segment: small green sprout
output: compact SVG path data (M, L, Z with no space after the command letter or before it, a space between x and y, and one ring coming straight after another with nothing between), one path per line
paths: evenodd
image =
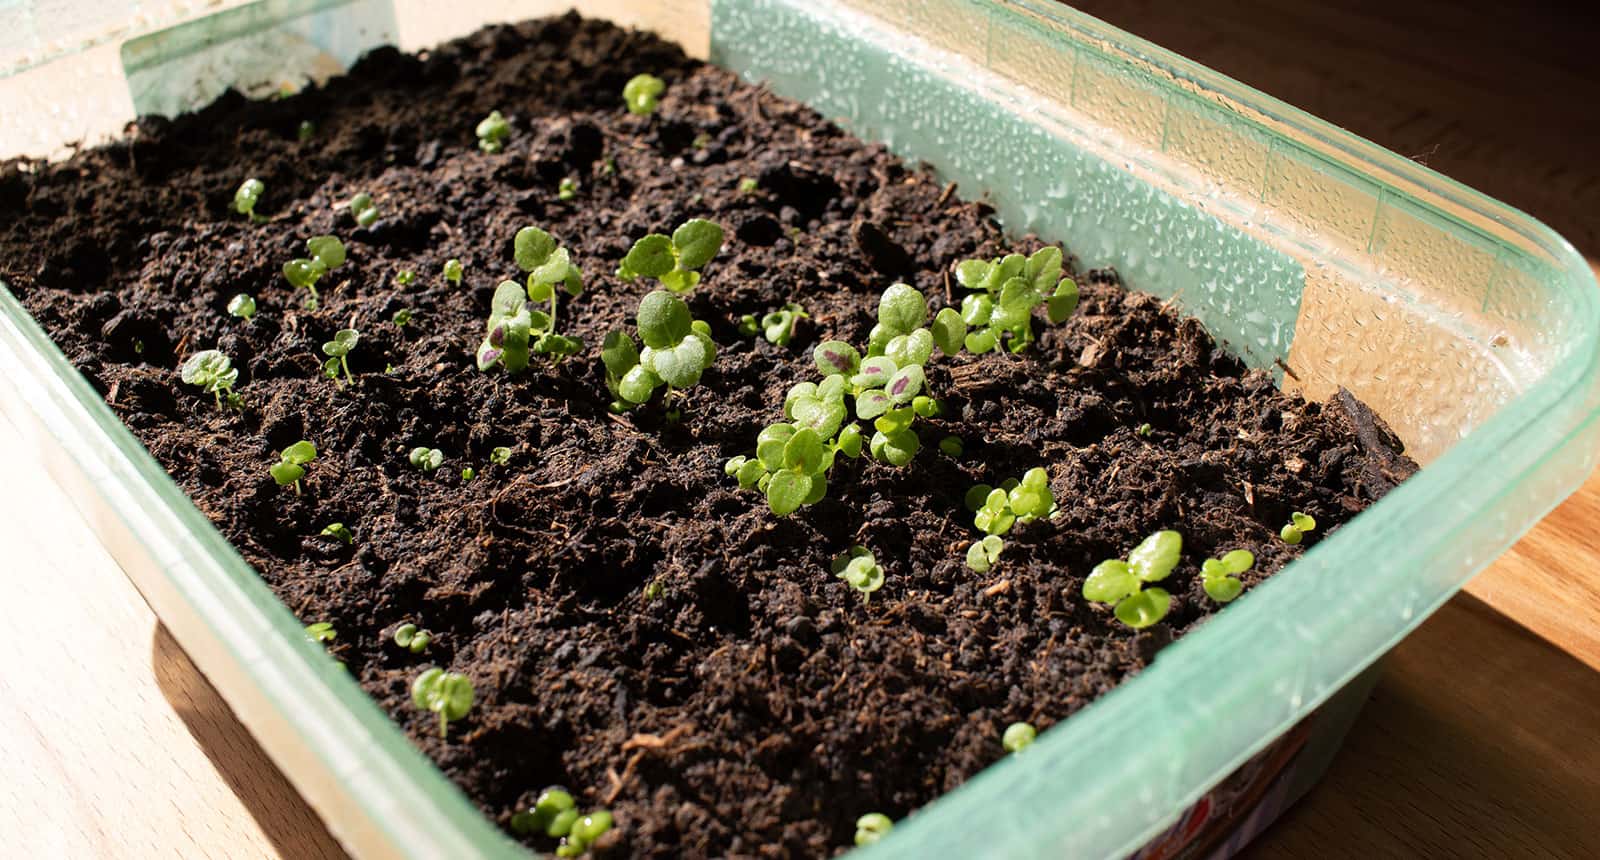
M454 285L459 286L463 277L463 266L459 259L451 258L444 263L443 270L443 279Z
M767 313L761 319L759 325L767 341L778 346L787 346L793 338L795 327L800 319L809 318L809 314L797 303L789 302L781 309Z
M317 622L305 626L304 631L307 638L310 642L321 643L329 642L336 639L337 633L331 622Z
M675 229L670 237L657 233L649 234L635 242L625 256L615 275L621 280L630 284L640 276L658 279L664 288L676 293L690 292L701 280L700 270L714 258L721 249L725 236L723 228L715 222L697 218L687 220Z
M555 852L558 857L567 858L578 857L584 853L605 833L610 830L614 822L612 814L606 810L596 810L582 816L572 823L569 833L563 839Z
M1202 566L1202 583L1206 594L1219 603L1229 603L1242 593L1243 585L1235 576L1246 572L1252 568L1255 560L1253 554L1246 550L1240 549L1228 552L1219 559L1206 559Z
M335 333L332 341L322 344L322 352L329 357L323 366L324 375L331 379L337 380L338 374L342 370L347 380L353 383L353 377L348 366L347 359L349 354L359 342L359 332L354 329L341 329Z
M503 281L497 288L491 303L491 312L486 335L477 352L478 367L485 372L497 364L513 375L527 368L530 352L551 356L556 363L581 351L584 345L580 339L559 334L557 328L559 293L563 290L573 298L581 295L584 288L582 272L571 260L570 252L542 229L530 226L520 229L514 238L514 254L518 267L528 273L526 289L512 281ZM549 313L531 308L529 302L549 302Z
M248 217L255 223L264 223L267 219L256 214L254 210L264 189L264 184L258 179L252 177L245 180L236 191L232 203L232 207L235 211Z
M398 272L395 279L397 286L406 287L414 283L416 279L415 271L408 269Z
M985 573L992 569L1005 545L1003 539L997 535L988 535L980 540L973 542L968 548L966 555L966 565L977 573Z
M200 351L190 356L180 367L180 377L184 383L196 386L213 394L219 409L224 405L223 395L227 395L229 404L237 401L232 389L238 380L239 371L231 366L231 360L219 350L210 349Z
M758 319L754 314L744 314L740 318L737 330L741 337L754 337L761 331Z
M230 315L251 322L258 309L254 298L246 294L239 294L230 299L226 309Z
M315 124L308 120L302 120L297 127L297 138L299 142L304 143L309 141L314 137L316 130Z
M1286 544L1297 545L1302 542L1304 533L1312 531L1318 526L1314 518L1301 512L1296 511L1291 514L1291 521L1283 526L1280 532L1280 537Z
M447 672L436 666L425 671L414 680L412 687L412 700L417 708L438 714L441 739L446 736L448 723L465 717L474 702L475 692L471 681L465 675Z
M938 446L941 452L952 458L960 458L964 452L964 445L961 439L952 435L944 437L940 442Z
M396 645L413 653L423 653L435 635L431 632L420 628L415 624L407 622L402 624L393 632L392 639Z
M304 466L317 458L317 450L310 441L301 440L285 448L280 454L280 461L269 468L269 472L279 486L293 485L297 496L300 492L299 482L304 476L306 471Z
M514 832L525 835L541 831L552 837L565 837L578 819L575 798L567 791L558 787L549 787L542 791L531 808L514 814L510 823Z
M648 116L654 113L658 106L660 96L665 92L666 84L661 79L649 74L639 74L630 79L625 85L622 94L623 100L628 111L633 114L641 116Z
M504 143L511 133L511 125L498 110L494 110L476 125L475 132L480 150L486 153L492 154L501 152L504 147Z
M646 585L643 591L643 596L647 601L659 599L664 592L664 585L659 577Z
M603 176L612 176L616 174L617 170L615 158L607 154L602 160L601 165L598 169L598 173Z
M558 187L557 196L559 200L566 201L572 200L576 195L578 188L578 183L576 179L572 177L566 177L561 180Z
M469 466L462 469L460 473L460 476L463 481L471 481L476 477L477 473L475 469Z
M1063 254L1060 248L1051 245L1028 256L1013 254L990 261L974 259L961 262L956 269L957 280L966 289L976 291L963 298L958 321L954 316L941 314L943 325L939 333L939 346L949 354L957 333L962 333L961 342L972 353L981 354L991 351L1009 334L1011 352L1019 352L1033 341L1032 310L1045 303L1049 321L1058 324L1068 318L1076 307L1079 295L1075 282L1062 275Z
M894 825L893 821L886 815L874 812L863 815L857 819L854 840L857 847L862 847L875 844L888 835Z
M1162 588L1144 586L1165 579L1177 565L1182 550L1182 537L1177 531L1163 530L1151 534L1130 552L1127 561L1115 559L1103 561L1095 567L1085 581L1082 592L1087 601L1115 604L1114 612L1117 619L1130 628L1139 629L1155 624L1167 615L1171 602L1171 595Z
M608 333L602 346L602 360L607 370L606 379L608 388L616 399L614 409L625 410L649 400L656 388L666 384L669 398L673 391L694 386L715 360L716 344L711 340L709 326L702 321L693 320L687 304L679 296L657 289L643 298L636 315L637 330L645 346L641 352L631 336L620 329Z
M369 193L361 192L353 196L348 202L347 206L352 216L360 227L370 227L380 218L380 212Z
M491 464L500 465L507 465L510 461L512 454L512 450L507 447L502 446L493 448L489 456L489 460Z
M307 310L316 310L319 300L316 283L330 271L337 268L345 262L346 252L344 245L334 235L315 236L306 242L310 258L297 258L284 265L283 272L286 280L294 287L307 289L309 293L305 306Z
M998 489L981 484L969 490L966 499L969 508L975 511L975 525L988 535L1004 535L1018 522L1027 522L1048 516L1054 509L1055 503L1046 469L1036 467L1027 471L1019 482L1014 479L1004 482Z
M341 523L335 522L325 527L320 533L323 536L333 537L343 542L348 545L353 543L354 537L348 527Z
M1135 434L1143 438L1149 438L1153 432L1152 424L1145 422L1135 429Z
M1002 745L1007 752L1015 754L1030 746L1036 740L1037 734L1035 727L1026 722L1016 722L1009 725L1004 731L1002 737Z
M398 328L403 328L411 323L414 313L411 308L402 308L394 313L390 321Z
M844 580L862 595L864 603L870 602L870 594L880 588L884 581L884 572L881 566L877 564L872 553L863 546L857 545L832 559L831 568L834 575Z
M749 194L756 192L759 188L759 183L755 178L749 177L743 177L739 182L737 188L740 193Z
M430 473L441 467L445 459L443 454L439 449L421 446L411 449L408 455L408 461L412 466L425 473Z

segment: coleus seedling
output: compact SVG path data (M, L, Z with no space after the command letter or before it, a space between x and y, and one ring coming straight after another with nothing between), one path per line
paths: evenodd
M435 666L425 671L416 678L412 685L412 697L414 705L419 709L436 713L439 719L439 731L441 739L446 736L448 723L465 717L474 702L475 694L472 682L465 675L448 672Z
M980 540L974 541L969 547L966 554L966 564L973 570L979 573L987 573L997 561L1005 545L1003 539L997 535L987 535Z
M1009 479L996 489L984 484L975 485L967 494L965 500L968 508L975 512L974 524L987 535L1005 535L1018 522L1027 522L1050 515L1056 508L1047 470L1036 467L1027 471L1021 480Z
M566 201L572 200L576 195L578 188L578 184L576 179L572 177L565 177L560 182L558 186L557 196L559 200Z
M342 329L336 332L332 340L322 345L322 352L329 357L323 364L323 373L327 378L336 380L342 369L347 381L354 382L350 371L347 360L349 354L359 342L359 332L354 329Z
M502 281L492 299L486 337L477 350L477 363L480 370L486 371L497 365L514 374L527 368L530 352L549 356L556 362L581 351L584 345L580 339L560 334L557 330L559 295L563 291L574 298L584 291L582 272L571 260L570 252L543 229L531 226L520 229L514 238L514 256L518 266L527 273L526 290L512 281ZM548 302L549 312L533 309L528 302Z
M663 80L647 73L634 76L623 87L622 95L625 106L630 113L641 116L648 116L654 113L658 106L660 97L667 87Z
M790 302L785 304L781 309L769 312L760 318L759 327L767 341L778 346L787 346L792 340L797 323L801 319L809 318L809 314L799 304Z
M315 622L304 627L305 636L310 641L316 643L324 643L332 641L338 636L332 622Z
M1007 752L1015 754L1033 744L1037 737L1037 731L1034 726L1026 722L1016 722L1009 725L1004 731L1002 737L1002 746Z
M701 280L700 270L716 256L724 241L724 229L714 222L697 218L686 221L677 228L670 237L657 233L647 235L635 242L625 256L615 274L620 280L630 283L639 277L655 278L668 290L678 293L690 292Z
M941 313L935 327L942 350L954 345L958 332L962 343L971 353L980 354L992 351L1009 334L1009 347L1012 352L1020 351L1033 341L1032 312L1039 304L1046 304L1049 322L1060 323L1067 319L1076 307L1079 296L1076 283L1062 275L1062 253L1059 247L1043 248L1028 256L1013 254L990 261L974 259L961 262L956 269L957 280L965 288L976 291L963 299L959 316Z
M445 459L443 452L436 448L429 448L425 446L419 446L410 450L408 454L408 461L412 466L425 473L431 473L441 467Z
M232 390L237 381L239 372L231 366L231 360L219 350L210 349L197 352L189 357L179 368L182 381L213 394L219 409L224 406L224 394L229 405L236 405L238 397Z
M478 146L483 152L492 154L500 152L503 148L505 140L509 137L511 130L510 124L498 110L493 110L489 115L479 122L475 128L475 133L478 140Z
M297 495L301 492L299 482L306 473L305 465L313 461L317 456L317 451L312 442L301 440L285 448L280 454L280 460L269 468L269 473L279 486L292 485Z
M255 223L262 223L268 219L256 214L254 210L264 190L264 184L258 179L252 177L245 180L236 191L232 203L232 207L235 211L248 217Z
M463 266L459 259L451 258L444 263L442 274L444 280L454 285L460 286L463 276Z
M361 192L353 196L348 202L347 206L352 216L360 227L370 227L380 218L380 212L369 193Z
M877 843L890 833L894 825L892 819L881 813L873 812L860 816L857 820L854 841L859 848Z
M314 310L318 307L319 297L316 287L317 282L329 272L343 264L346 259L346 251L342 242L333 235L321 235L307 240L308 258L295 258L283 266L283 273L286 280L294 287L307 289L309 296L305 303L306 310Z
M559 787L552 786L542 791L531 808L514 813L510 820L511 829L518 834L527 835L541 832L550 837L563 839L555 854L560 857L576 857L584 853L614 825L614 819L610 812L603 809L581 814L571 793Z
M392 636L393 641L396 645L413 653L422 653L431 642L434 634L429 631L421 629L416 624L407 622L396 628Z
M656 389L665 385L669 393L694 386L714 361L717 349L707 324L693 318L684 300L666 291L655 290L643 298L636 315L637 330L644 345L642 352L632 336L621 330L614 330L605 337L601 353L606 370L606 383L616 400L612 407L621 411L648 401Z
M1290 522L1284 525L1280 531L1280 539L1290 545L1297 545L1301 543L1306 532L1313 531L1317 525L1316 520L1309 515L1297 511L1292 513Z
M252 322L257 310L257 306L254 298L246 294L239 294L230 299L226 309L230 315Z
M1182 537L1177 531L1163 530L1151 534L1133 549L1126 560L1110 559L1099 563L1086 579L1081 593L1088 601L1113 604L1115 617L1128 627L1138 629L1150 626L1164 618L1170 609L1171 595L1164 589L1146 585L1165 579L1178 564L1182 547Z
M857 545L831 559L831 569L835 576L842 579L862 595L864 604L870 602L870 594L882 587L884 580L884 572L882 566L878 565L873 554L863 546Z
M1220 603L1229 603L1242 593L1243 585L1236 577L1252 568L1255 561L1253 554L1246 550L1240 549L1228 552L1219 559L1207 559L1203 562L1201 571L1203 587L1208 596Z

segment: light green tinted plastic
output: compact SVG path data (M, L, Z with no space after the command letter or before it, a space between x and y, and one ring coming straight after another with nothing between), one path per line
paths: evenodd
M714 0L712 58L797 97L959 180L964 197L987 192L1010 227L1065 240L1086 266L1116 265L1130 286L1173 297L1254 364L1292 367L1284 382L1320 396L1342 385L1376 406L1428 467L1215 620L1164 651L1149 670L904 822L866 856L1108 857L1131 852L1247 758L1364 669L1580 482L1593 465L1600 398L1595 280L1569 246L1531 219L1298 111L1071 10L1040 0ZM41 451L103 534L132 541L118 553L151 601L191 651L208 641L221 644L206 673L242 672L253 707L241 706L239 688L219 683L249 726L285 725L392 853L421 857L494 856L517 852L318 649L305 643L300 627L6 294L0 297L0 408L36 431ZM22 26L0 37L0 71L37 65L66 32L98 46L56 60L82 68L71 111L39 100L27 75L0 80L6 152L58 148L79 116L126 116L127 87L97 53L131 34L134 3L77 3L49 21L55 43ZM399 5L403 45L426 44L426 34L406 30L408 3ZM146 2L140 9L159 23L183 14ZM284 23L322 3L286 3ZM1207 657L1219 652L1252 655L1227 667Z

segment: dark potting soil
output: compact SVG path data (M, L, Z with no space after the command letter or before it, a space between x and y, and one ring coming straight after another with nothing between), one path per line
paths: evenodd
M1199 562L1238 547L1256 554L1251 587L1347 520L1415 469L1385 427L1347 394L1322 405L1286 395L1219 349L1198 323L1096 271L1081 274L1081 309L1025 353L934 359L927 378L946 415L918 425L926 446L909 467L842 461L825 501L782 520L722 472L727 457L750 452L792 382L816 379L809 352L823 338L865 343L879 292L896 279L915 284L936 309L955 301L949 272L960 259L1039 247L1033 237L1006 238L989 210L820 118L652 37L570 17L489 29L415 57L380 49L331 84L269 103L228 96L191 117L140 121L124 139L53 164L14 160L0 169L0 273L114 410L303 622L331 621L339 636L328 648L484 811L503 825L546 784L571 786L582 806L614 809L613 853L650 856L827 855L849 845L858 814L907 815L1000 758L1002 728L1019 719L1047 729L1142 669L1161 647L1219 610L1201 590ZM696 215L724 223L729 241L688 301L723 348L673 423L658 403L613 417L596 348L607 329L627 324L646 287L610 275L632 240ZM556 368L540 362L518 379L472 366L495 284L516 273L511 237L527 224L543 225L574 250L590 290L562 307L562 326L592 347ZM1079 595L1087 571L1162 527L1183 533L1183 563L1165 584L1175 599L1165 622L1134 633ZM962 562L974 532L965 491L1046 466L1062 515L1015 528L995 571L978 575ZM468 674L479 702L441 741L435 719L411 706L408 683L430 664ZM350 261L323 281L321 309L308 313L279 270L321 232L345 239ZM243 411L222 411L176 373L184 356L216 346L240 367ZM888 580L868 603L828 571L829 558L859 541L877 553ZM737 335L737 320L793 301L809 311L788 348ZM350 386L322 378L320 345L343 326L361 330ZM319 448L299 496L267 476L277 451L304 437ZM619 108L623 82L646 70L670 84L658 115L639 119ZM493 108L515 126L504 153L480 153L472 129ZM234 189L250 176L265 181L258 225L228 210ZM396 648L388 634L409 620L437 634L421 656ZM1295 509L1322 524L1299 548L1275 537ZM366 229L335 205L364 190L383 214ZM447 467L424 475L406 461L414 445L441 448ZM241 291L261 305L253 324L229 317L224 306ZM452 287L438 275L447 257L465 263L466 283ZM333 521L351 528L353 546L318 533ZM966 443L959 459L933 445L948 433ZM515 451L507 466L487 462L496 445ZM579 182L571 201L556 197L566 177ZM415 311L404 330L389 321L402 307Z

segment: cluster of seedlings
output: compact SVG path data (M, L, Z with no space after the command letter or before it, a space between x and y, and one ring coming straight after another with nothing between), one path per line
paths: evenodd
M1064 272L1062 249L1052 246L1031 253L962 261L954 268L955 280L967 291L959 305L931 315L925 295L907 284L893 283L879 297L875 322L862 348L842 340L823 340L811 352L819 379L794 381L783 398L782 418L758 432L753 452L726 460L725 471L743 489L761 493L773 516L788 516L825 498L838 459L870 458L894 469L908 466L924 448L917 420L938 417L943 407L930 391L926 367L937 357L1025 351L1037 339L1038 310L1049 325L1067 321L1079 303L1078 287ZM708 322L694 318L687 299L724 245L725 230L714 222L692 217L669 233L649 233L633 243L614 270L621 283L654 282L638 304L633 330L612 329L598 348L613 412L622 413L650 403L657 393L668 420L678 420L681 392L698 384L718 355ZM474 354L479 371L521 375L538 355L555 365L588 349L582 340L559 330L561 297L576 299L585 292L584 275L568 248L538 226L517 231L512 254L523 279L502 281L493 293L484 335ZM1081 588L1084 600L1104 605L1129 629L1147 628L1166 617L1173 598L1160 584L1179 566L1183 537L1174 530L1151 533L1122 559L1106 559L1092 570ZM978 537L965 548L965 565L982 575L999 565L1011 530L1054 518L1058 512L1047 469L1037 466L996 486L978 484L964 494ZM606 809L581 812L569 790L551 786L509 820L515 833L558 839L557 856L579 857L612 829L613 817ZM441 739L472 710L476 692L469 676L432 666L414 677L410 692L416 708L436 718ZM346 261L346 247L335 235L317 235L306 242L307 256L283 264L283 276L293 288L306 290L305 309L318 309L318 283ZM213 395L218 408L240 408L239 372L223 352L207 348L182 363L181 380ZM1238 598L1256 558L1243 548L1203 562L1200 573L1205 594L1221 604ZM886 568L866 546L855 545L831 559L831 571L867 603L886 581ZM736 322L740 334L787 348L808 312L793 302L760 315L746 314ZM276 484L301 493L301 482L319 452L304 439L283 449L267 470ZM342 386L356 382L348 360L361 337L354 327L339 329L322 346L324 375ZM621 96L626 111L646 119L656 111L667 85L645 73L629 80ZM495 110L474 127L478 148L490 156L503 151L513 132L511 121ZM406 621L393 629L392 643L410 654L425 654L436 634ZM255 212L266 186L252 177L237 188L230 207L257 224L268 220ZM895 822L874 811L856 820L855 843L869 846L889 833ZM1034 744L1038 731L1028 722L1006 726L1000 746L1014 755ZM374 225L381 215L370 195L361 191L344 204L359 228ZM437 447L411 447L406 461L424 476L438 471L447 458ZM1317 526L1313 518L1297 511L1279 533L1285 544L1298 544ZM240 293L226 304L228 314L252 325L259 308L253 296ZM337 636L330 621L306 626L306 638L325 645ZM441 268L444 283L459 287L465 275L460 259L451 258ZM961 438L946 435L937 445L939 454L956 459L965 453ZM356 537L343 523L331 523L320 534L351 545ZM580 187L570 176L555 191L558 200L572 201ZM491 466L509 465L513 450L497 446L487 458ZM401 331L412 321L412 310L402 307L390 320ZM415 283L417 275L408 268L394 278L401 288ZM739 183L741 194L759 190L754 178ZM470 464L460 471L464 482L478 475ZM660 595L660 582L651 582L645 596ZM302 141L315 132L302 123Z

